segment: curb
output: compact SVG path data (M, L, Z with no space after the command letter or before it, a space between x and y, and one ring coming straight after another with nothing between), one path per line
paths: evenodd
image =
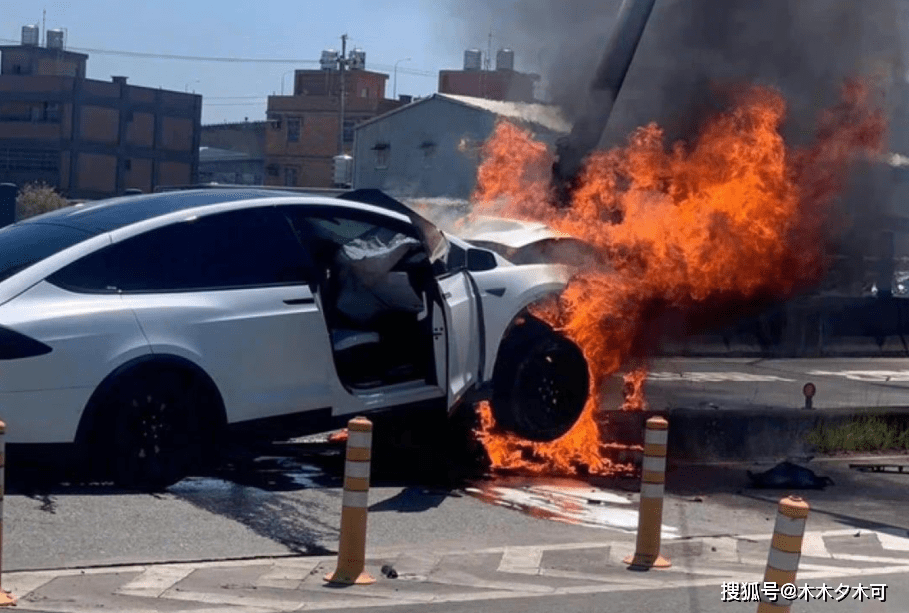
M809 432L820 426L837 427L857 418L875 416L890 421L909 421L909 407L893 407L889 408L815 410L768 408L753 408L737 410L676 408L665 411L626 412L610 410L601 421L601 429L610 441L636 445L643 444L645 423L648 418L658 416L669 419L668 455L672 462L725 461L775 461L785 457L815 455L815 451L806 439Z

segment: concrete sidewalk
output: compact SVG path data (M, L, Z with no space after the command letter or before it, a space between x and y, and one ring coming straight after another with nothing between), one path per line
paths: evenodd
M259 612L336 610L428 604L477 602L478 609L487 610L499 599L715 586L718 599L722 582L752 583L762 581L771 534L665 539L662 552L673 561L672 569L642 573L627 570L621 559L634 550L631 539L557 545L509 547L439 553L412 548L373 552L367 560L367 570L379 579L373 586L329 587L322 577L335 568L335 557L291 557L191 563L122 566L5 573L2 585L19 598L19 610L75 613L104 610L132 613L156 611L233 611ZM798 581L817 585L826 578L909 573L909 537L865 530L849 529L807 533ZM380 569L388 564L396 570L397 578L385 578Z

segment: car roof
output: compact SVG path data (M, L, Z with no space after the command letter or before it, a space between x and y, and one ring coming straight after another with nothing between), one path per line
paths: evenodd
M326 196L319 194L308 194L297 191L286 191L270 189L240 188L236 189L197 189L118 197L71 206L21 221L20 224L54 224L72 227L94 235L112 231L137 223L177 212L205 206L257 199L289 197L302 198L316 198L324 203ZM341 198L353 204L357 202L357 198Z
M244 190L198 190L118 197L75 205L25 220L19 223L52 223L76 228L95 234L107 232L139 222L179 211L207 205L250 199L299 194L277 192L270 190L242 189Z

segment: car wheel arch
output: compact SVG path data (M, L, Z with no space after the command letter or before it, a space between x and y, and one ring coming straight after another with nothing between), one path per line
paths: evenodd
M484 374L484 381L491 382L494 377L495 367L499 359L499 354L503 345L515 329L528 322L535 326L543 326L552 331L550 326L532 314L532 306L551 299L556 298L560 295L560 291L552 291L542 294L535 294L530 299L526 300L517 308L500 334L494 339L486 338L487 348L486 370Z
M126 377L143 370L172 369L186 372L197 378L211 395L213 404L209 409L215 412L213 416L217 421L216 427L223 427L227 425L226 410L222 394L213 380L200 366L189 360L180 356L165 354L147 354L130 360L119 366L106 376L91 395L82 412L75 438L76 445L86 445L95 441L95 437L111 424L99 423L103 418L103 401L114 389L115 385Z

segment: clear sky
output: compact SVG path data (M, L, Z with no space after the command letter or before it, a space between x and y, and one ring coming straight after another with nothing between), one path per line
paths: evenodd
M108 81L112 75L126 75L132 84L203 94L203 123L265 119L266 96L281 91L283 77L285 93L292 89L291 71L296 68L314 68L324 48L340 49L340 34L349 34L348 48L355 46L366 50L367 68L392 74L394 63L407 57L412 59L398 63L397 94L425 95L436 91L438 70L461 68L464 48L487 47L487 34L465 26L456 0L335 0L323 2L278 0L255 2L232 0L77 0L69 1L3 0L0 12L0 44L19 44L23 24L42 24L42 10L46 9L46 29L66 28L68 49L88 52L87 77ZM182 61L97 53L89 50L232 58L293 59L311 62L301 63ZM516 69L537 70L516 57ZM495 40L494 47L509 46L508 40ZM386 96L392 96L393 78L389 78Z

